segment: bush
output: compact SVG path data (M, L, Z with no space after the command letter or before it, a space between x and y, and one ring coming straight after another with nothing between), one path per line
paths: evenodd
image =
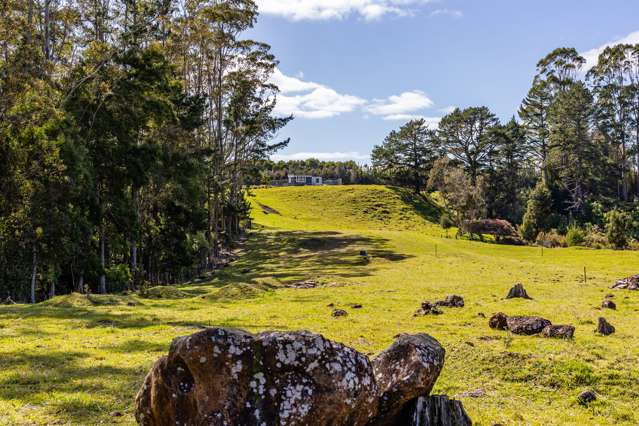
M625 248L628 244L628 237L630 232L631 222L631 218L627 213L616 210L612 210L606 216L607 220L606 229L606 234L609 244L613 247L618 249Z
M129 288L132 282L132 275L129 266L125 264L117 264L105 270L106 278L109 284L110 291L121 291L125 289Z
M606 235L598 226L594 226L589 228L586 234L585 240L585 244L589 247L597 249L602 249L608 247L608 240Z
M548 248L568 247L565 237L561 235L555 230L552 230L548 232L542 232L538 234L536 240L536 244Z
M575 225L571 225L568 230L566 236L566 242L569 247L581 246L585 245L586 239L586 235L583 229Z

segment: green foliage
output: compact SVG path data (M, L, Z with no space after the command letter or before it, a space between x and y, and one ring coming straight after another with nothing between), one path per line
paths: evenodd
M606 233L607 239L611 246L618 249L624 248L628 245L631 222L631 217L627 213L616 210L608 212L607 216Z
M416 193L420 193L425 186L428 173L435 157L435 132L429 129L424 119L410 121L397 131L393 131L387 136L382 145L375 146L371 156L373 167L377 173L395 183L412 187Z
M526 212L524 215L522 224L520 227L520 231L524 239L531 242L536 240L539 233L549 230L549 219L552 212L552 201L550 192L543 181L540 181L532 192L528 201Z
M128 265L124 264L116 264L106 269L105 274L107 279L110 284L113 291L119 291L130 288L132 283L132 274L130 269Z
M569 247L580 246L584 245L586 241L586 234L584 230L578 226L573 223L568 229L566 236L566 242Z
M554 229L546 232L540 232L537 236L535 241L537 245L548 248L557 248L568 247L568 243L565 236L561 235L558 231Z

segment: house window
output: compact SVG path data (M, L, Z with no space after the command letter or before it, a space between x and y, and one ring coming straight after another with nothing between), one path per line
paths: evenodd
M319 184L320 182L320 178L316 178L316 183Z

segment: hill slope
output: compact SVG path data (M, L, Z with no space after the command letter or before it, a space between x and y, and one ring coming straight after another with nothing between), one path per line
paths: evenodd
M382 230L414 230L425 231L439 235L439 218L443 209L426 196L418 196L405 189L381 186L324 186L322 187L293 187L258 189L253 191L252 203L254 208L252 214L258 223L273 227L313 229L326 229L327 224L334 229L349 230L373 229Z

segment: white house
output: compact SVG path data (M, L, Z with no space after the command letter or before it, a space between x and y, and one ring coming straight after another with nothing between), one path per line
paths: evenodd
M288 185L302 185L319 186L323 185L323 178L318 176L304 175L294 175L288 174Z

